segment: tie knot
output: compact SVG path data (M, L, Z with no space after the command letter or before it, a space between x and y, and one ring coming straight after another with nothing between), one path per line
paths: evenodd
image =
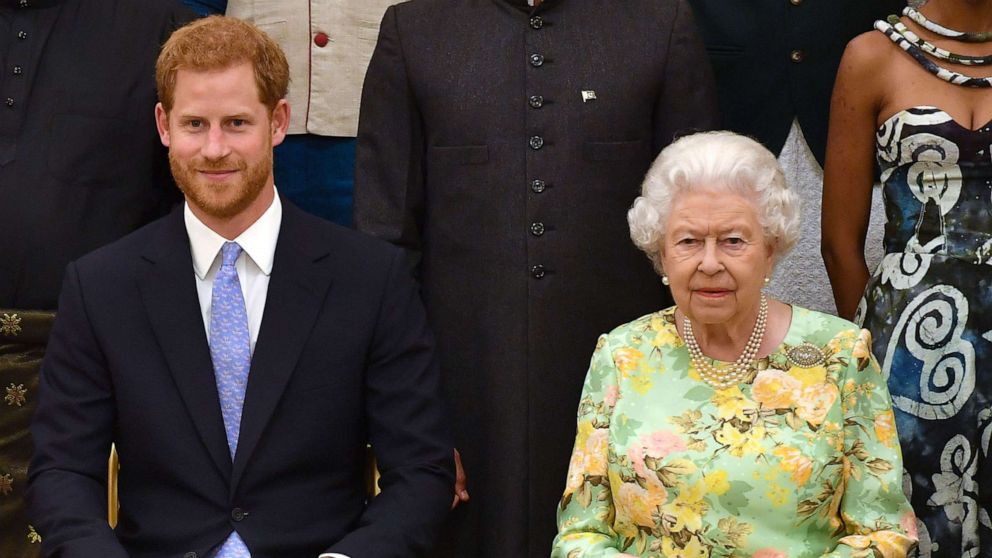
M222 248L223 261L221 266L233 266L238 257L242 253L242 248L236 242L225 242Z

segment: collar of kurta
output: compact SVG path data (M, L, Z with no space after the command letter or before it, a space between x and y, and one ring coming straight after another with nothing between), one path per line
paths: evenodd
M62 0L0 0L0 7L4 8L17 9L46 8L60 3Z

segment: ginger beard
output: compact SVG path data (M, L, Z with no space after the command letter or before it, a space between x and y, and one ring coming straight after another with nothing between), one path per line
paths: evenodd
M267 149L261 160L250 166L243 160L232 154L215 161L208 160L202 157L195 157L189 160L179 159L170 147L169 154L170 169L177 185L186 197L188 202L210 216L225 219L230 218L242 212L256 200L265 186L272 170L273 160L270 137ZM233 168L238 170L235 176L222 182L208 180L199 174L203 171L229 170Z

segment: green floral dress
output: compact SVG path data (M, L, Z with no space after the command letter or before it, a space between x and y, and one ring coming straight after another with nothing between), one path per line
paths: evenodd
M915 518L902 489L902 462L887 385L870 350L870 334L839 318L794 307L791 326L781 346L759 364L751 381L718 391L701 380L674 325L674 307L643 317L600 336L579 404L577 436L558 516L559 533L554 542L552 558L634 557L709 558L904 557L916 541Z

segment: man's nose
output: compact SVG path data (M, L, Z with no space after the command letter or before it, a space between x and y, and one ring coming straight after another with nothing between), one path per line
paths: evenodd
M211 160L217 160L226 157L230 152L230 148L224 131L219 127L213 127L208 131L206 143L203 147L202 152L202 156Z

